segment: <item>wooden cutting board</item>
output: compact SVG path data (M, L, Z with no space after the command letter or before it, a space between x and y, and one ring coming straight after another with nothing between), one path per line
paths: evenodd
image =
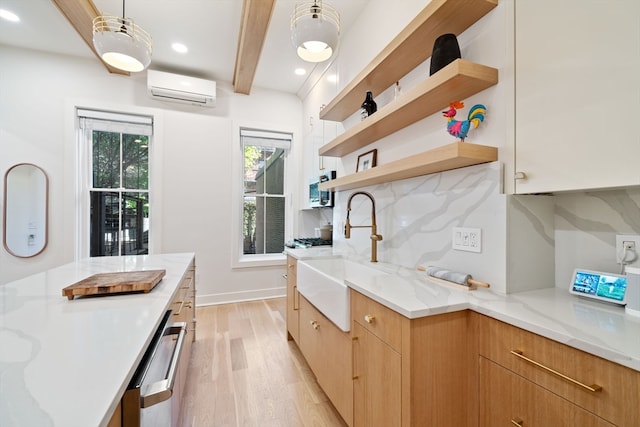
M139 271L103 273L93 275L62 289L62 295L67 297L69 300L73 300L75 296L98 295L109 295L119 293L150 292L161 279L165 276L166 270L147 270L145 271Z

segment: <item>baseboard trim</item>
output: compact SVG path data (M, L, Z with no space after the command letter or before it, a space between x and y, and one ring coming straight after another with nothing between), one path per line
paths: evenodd
M264 289L227 293L203 295L197 295L196 300L196 306L201 306L225 304L250 301L282 297L286 297L286 287L279 287L277 288Z

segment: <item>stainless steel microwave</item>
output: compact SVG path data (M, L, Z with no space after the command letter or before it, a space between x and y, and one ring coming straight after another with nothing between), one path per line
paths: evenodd
M336 178L336 171L330 171L313 178L312 178L309 184L309 204L311 208L333 207L334 203L334 191L323 191L318 188L320 184Z

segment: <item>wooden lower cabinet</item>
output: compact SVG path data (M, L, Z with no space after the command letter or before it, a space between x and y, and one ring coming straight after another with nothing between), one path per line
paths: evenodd
M410 319L351 289L351 333L342 332L303 297L299 297L299 346L323 389L348 424L357 427L488 427L511 426L534 427L640 427L640 407L637 403L640 392L640 372L628 368L492 318L467 310Z
M316 377L319 384L336 409L348 425L352 425L353 411L353 386L351 370L351 343L350 334L341 330L329 320L300 294L299 299L299 348Z
M352 289L351 296L352 334L354 353L354 409L354 426L359 427L383 426L388 427L432 426L445 427L477 426L477 345L469 311L463 311L436 315L415 319L409 319Z
M401 355L390 346L370 332L358 323L353 322L353 349L354 365L353 369L354 407L354 427L378 427L401 426L402 409L401 404L402 362Z
M286 318L287 338L296 342L299 343L299 294L297 290L297 259L289 255L287 256L286 279L287 290L286 297L287 314Z
M640 394L640 372L634 370L486 316L472 312L477 321L479 336L479 356L521 379L518 384L531 384L540 396L552 395L559 399L559 405L575 405L566 407L568 413L589 421L575 423L558 411L549 413L550 422L539 421L521 424L525 426L586 426L615 425L621 427L636 427L640 425L640 406L637 401ZM509 397L515 406L532 405L528 396L521 396L514 385L514 379L508 379L503 391L499 382L492 390L499 393L499 399L507 399L504 395L510 387L512 392ZM490 400L496 397L481 394L482 412L494 414L502 410L509 410L509 405L502 407ZM485 378L509 378L494 367L485 369L491 376L485 372L480 384L481 390L490 387ZM536 408L524 407L529 417L541 417ZM505 413L496 416L505 418L516 414ZM593 415L593 420L582 412ZM502 424L483 424L489 426Z
M512 426L537 427L614 427L614 425L524 378L481 356L479 365L480 373L480 383L479 392L482 403L480 407L480 427Z
M174 311L170 322L185 322L187 326L187 331L182 350L178 367L178 372L174 386L178 388L177 394L182 397L186 384L187 374L190 360L192 345L196 338L196 302L195 298L196 292L196 269L194 260L185 272L182 279L171 306ZM173 404L177 405L174 413L179 415L182 407L182 402L175 400Z

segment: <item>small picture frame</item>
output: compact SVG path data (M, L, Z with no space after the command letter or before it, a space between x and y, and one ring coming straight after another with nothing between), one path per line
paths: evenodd
M369 151L358 156L356 168L356 172L359 172L375 167L377 162L377 149L372 149L374 150Z

